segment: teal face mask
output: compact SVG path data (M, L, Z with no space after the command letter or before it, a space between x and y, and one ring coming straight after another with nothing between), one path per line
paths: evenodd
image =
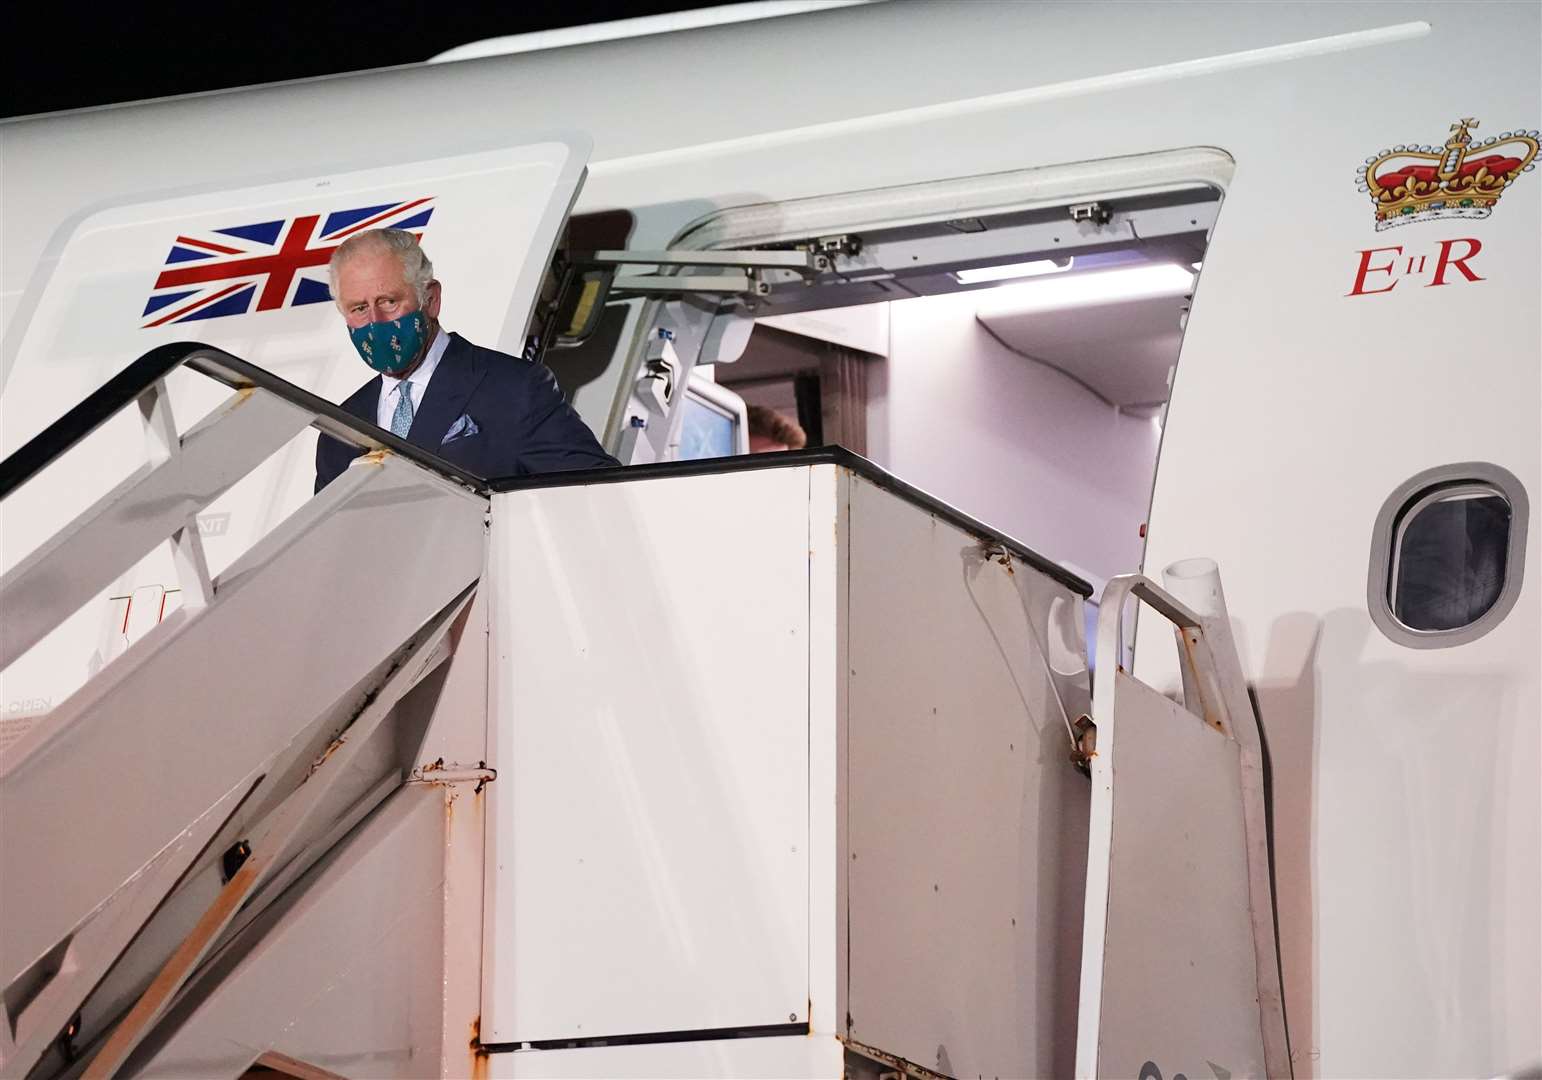
M399 319L375 322L349 329L350 338L363 361L374 370L393 376L410 366L420 356L429 322L422 312L414 312Z

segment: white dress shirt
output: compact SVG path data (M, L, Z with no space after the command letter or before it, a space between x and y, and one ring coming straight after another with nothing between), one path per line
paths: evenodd
M388 431L398 402L398 393L403 383L409 384L414 417L421 408L429 382L449 343L449 335L440 327L422 362L405 380L381 373L381 384L377 407L377 425Z

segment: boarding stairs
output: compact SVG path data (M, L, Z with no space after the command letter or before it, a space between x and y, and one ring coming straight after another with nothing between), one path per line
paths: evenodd
M853 940L876 941L884 931L850 919L929 867L869 887L843 857L832 876L810 869L808 912L842 910L847 930L809 933L806 958L825 948L833 993L774 1027L722 1028L495 1044L476 1029L484 994L502 987L491 960L498 907L481 908L493 847L472 811L522 743L490 728L486 702L508 656L487 648L489 599L515 552L530 607L590 534L608 535L647 516L630 492L589 497L565 537L560 498L526 490L503 504L526 528L512 539L487 540L500 495L493 486L220 349L185 343L148 352L2 464L0 499L48 478L49 467L109 418L138 411L149 461L0 578L0 670L22 656L159 544L170 544L183 603L0 754L0 1076L236 1075L255 1063L296 1075L570 1075L572 1059L617 1076L658 1047L725 1045L750 1034L772 1054L746 1069L732 1056L690 1058L703 1075L782 1068L778 1038L824 1036L850 1075L952 1075L972 1059L968 1047L928 1046L930 1014L955 1015L971 988L926 981L901 1001L847 984ZM979 641L1014 655L1001 675L1043 737L1058 790L1074 793L1055 876L1073 930L1001 966L1007 977L1036 956L1058 956L1060 990L1029 972L1022 995L1056 1028L1060 1060L1081 1075L1167 1075L1206 1060L1217 1075L1288 1075L1262 805L1262 753L1213 566L1180 567L1165 589L1139 576L1114 580L1102 598L1094 705L1085 664L1053 663L1044 635L1056 603L1081 600L1064 582L1025 586L1042 568L955 514L956 534L938 535L939 512L842 457L807 457L802 497L831 476L833 535L858 535L857 506L913 518L946 563L966 551L961 611L986 618ZM364 457L215 576L206 567L197 514L308 426L365 450ZM832 675L828 689L840 705L828 752L810 735L806 772L829 780L830 819L810 810L810 845L844 853L864 803L894 787L838 775L863 769L855 690ZM1133 597L1173 624L1184 678L1181 704L1146 687L1119 665L1124 605ZM172 420L167 379L183 370L230 389L225 403L183 432ZM537 770L591 771L598 745L543 745ZM860 581L835 575L829 609L857 626ZM956 739L959 792L978 787L968 771L992 760ZM902 800L925 821L943 811L918 784ZM1000 864L1000 850L961 854L963 875ZM560 821L529 825L560 856ZM504 636L536 657L553 635ZM1049 883L1028 876L1022 901L1042 902ZM638 479L701 482L652 465ZM402 1032L398 1045L366 1045L382 1027ZM1008 616L1018 635L1007 649L998 630ZM543 546L517 552L520 535L538 535ZM869 1042L884 1027L918 1032ZM552 610L576 603L561 587ZM327 1057L339 1045L365 1055ZM988 1016L998 1034L1014 1021Z
M398 745L402 732L381 728L382 719L443 663L482 568L486 494L482 483L233 356L198 346L166 346L139 359L7 461L1 496L33 477L46 483L48 464L120 409L139 410L151 461L4 576L0 664L9 664L160 543L172 543L183 600L180 608L7 750L0 770L1 964L7 989L0 1048L6 1075L22 1075L48 1054L62 1067L133 1003L135 1008L91 1067L95 1075L111 1075L174 1000L190 976L400 785L417 748ZM376 467L350 470L215 578L208 576L195 517L203 508L308 425L380 456ZM179 436L172 422L165 379L179 367L219 381L234 391L226 404ZM312 635L285 632L296 618L330 620L336 627L319 655Z

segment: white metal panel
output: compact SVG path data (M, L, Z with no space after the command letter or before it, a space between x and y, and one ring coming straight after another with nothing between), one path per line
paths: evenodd
M127 1014L98 1049L82 1080L105 1080L115 1074L167 1010L172 1001L233 922L241 905L254 901L263 886L279 884L309 848L338 838L335 797L338 788L356 783L356 772L377 766L378 756L371 738L406 693L442 663L450 652L445 638L468 604L470 588L413 635L408 646L396 655L385 681L369 688L364 703L345 730L314 765L302 783L251 833L249 855L231 875L215 902L198 914L197 920ZM396 778L387 775L386 786Z
M484 580L473 597L427 732L417 754L418 769L429 781L445 784L443 946L440 961L443 1024L446 1035L441 1046L440 1076L455 1077L464 1072L470 1032L480 1029L482 978L488 784L477 782L446 782L432 766L442 761L447 769L462 768L488 761L489 589Z
M827 1034L656 1043L652 1044L524 1051L489 1055L486 1067L489 1080L613 1080L622 1076L634 1080L840 1080L843 1076L843 1045L834 1037Z
M1219 140L1240 162L1207 254L1176 375L1152 503L1147 570L1202 553L1221 565L1244 668L1251 674L1272 768L1272 824L1286 1006L1297 1077L1490 1075L1520 1070L1542 1058L1542 904L1542 807L1536 787L1542 752L1542 589L1537 536L1542 524L1542 386L1533 298L1542 293L1542 171L1522 173L1487 218L1420 222L1378 232L1371 200L1352 186L1354 173L1383 150L1411 143L1440 146L1459 117L1477 117L1476 139L1540 126L1542 89L1536 77L1542 9L1529 5L1483 8L1506 22L1467 18L1462 8L1436 9L1431 39L1399 51L1407 71L1480 52L1491 70L1528 74L1497 80L1486 94L1451 96L1428 86L1402 96L1395 111L1357 107L1383 96L1373 62L1322 67L1300 105L1337 118L1315 129L1310 155L1293 148L1276 167L1255 168L1258 150L1244 140ZM1464 461L1492 462L1516 474L1531 497L1526 581L1506 620L1483 638L1451 649L1412 650L1381 635L1365 608L1376 513L1399 485L1426 468ZM1161 624L1141 619L1136 674L1159 689L1177 682ZM1470 265L1483 280L1432 285L1440 244L1461 237L1482 243ZM1362 250L1394 247L1371 260L1399 259L1393 292L1351 296ZM1330 179L1306 215L1279 213L1291 196ZM1393 283L1391 274L1371 274L1370 289Z
M181 609L0 757L0 907L5 910L6 932L0 939L0 974L7 982L66 934L202 812L233 788L251 786L277 754L482 572L484 500L390 458L364 460L219 578L215 601L200 610ZM432 552L401 574L401 552ZM309 617L319 603L334 615L329 621Z
M1117 727L1100 723L1094 779L1112 778L1111 790L1095 783L1095 801L1112 796L1112 808L1096 807L1090 870L1108 881L1101 959L1101 1005L1094 1058L1084 1046L1078 1060L1078 1076L1145 1076L1154 1062L1159 1075L1265 1077L1247 878L1238 745L1183 708L1119 671L1114 686ZM1089 935L1089 961L1098 959Z
M988 561L972 536L860 478L852 478L850 506L847 809L849 824L849 1037L946 1075L1019 1077L1069 1074L1073 1058L1088 787L1069 761L1070 742L1014 577L1032 574L1038 591L1068 596L1068 590L1021 562Z
M1279 957L1277 911L1272 872L1267 802L1268 767L1262 737L1234 639L1218 566L1207 558L1185 560L1164 569L1164 580L1170 595L1196 616L1200 625L1181 630L1181 645L1186 657L1184 701L1205 700L1204 686L1208 685L1225 716L1221 731L1237 743L1249 914L1252 932L1258 1006L1266 1072L1280 1076L1291 1070ZM1213 667L1213 684L1201 672L1206 663Z
M111 972L99 983L78 988L91 993L79 1010L81 1026L76 1045L95 1043L142 994L222 892L221 855L239 838L255 839L259 830L266 833L273 811L290 804L288 799L325 747L357 707L356 701L344 701L341 708L318 716L308 732L274 760L260 784L193 863L126 950L103 958L112 962ZM261 885L221 937L232 938L400 785L406 751L400 744L405 729L415 727L407 715L440 681L431 675L416 686L372 734L365 734L357 722L349 728L349 743L366 742L365 752L354 756L342 773L318 778L328 790L288 850L299 852ZM378 667L371 683L385 677L389 662ZM87 924L94 930L99 916Z
M442 942L443 837L447 803L439 788L415 787L399 791L328 860L310 873L190 984L184 1007L170 1016L163 1035L148 1042L123 1070L126 1076L203 1078L241 1075L259 1054L272 1049L341 1075L377 1078L439 1076L441 1027L437 971ZM458 1075L471 1075L473 1061L467 1041Z
M57 968L50 979L33 989L35 996L24 1004L20 996L7 1003L7 1022L0 1034L0 1065L8 1076L23 1075L33 1069L72 1018L82 1014L81 1000L110 970L116 975L119 960L130 942L142 941L146 924L165 910L166 895L177 885L237 807L250 795L249 789L235 788L188 827L152 859L131 881L108 898L72 936L59 955L39 973L46 977L50 966Z
M846 767L846 593L847 559L845 509L851 474L830 464L809 469L808 553L809 557L808 743L808 884L809 1028L817 1036L838 1035L845 1029L846 821L840 790Z
M501 777L491 788L492 860L482 1038L493 1043L788 1023L808 1017L809 473L796 468L524 491L494 496L492 532L493 758Z

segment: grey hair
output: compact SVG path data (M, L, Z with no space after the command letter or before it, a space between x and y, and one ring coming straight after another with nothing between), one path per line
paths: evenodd
M432 264L413 233L396 228L381 228L361 232L349 238L335 249L328 263L330 290L335 302L340 304L338 285L340 269L348 260L365 251L389 251L397 256L401 264L405 280L413 289L420 306L428 303L428 287L434 280L434 272Z

